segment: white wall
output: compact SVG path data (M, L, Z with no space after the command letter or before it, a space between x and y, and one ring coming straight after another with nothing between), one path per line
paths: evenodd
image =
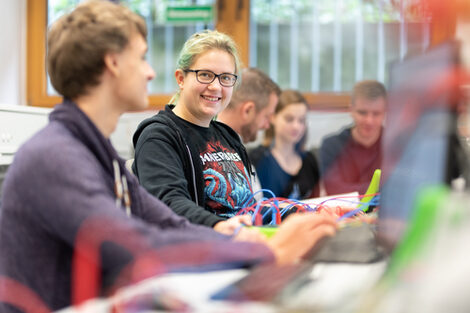
M27 106L9 105L4 105L0 104L0 165L5 164L10 164L18 148L35 133L45 126L48 122L48 116L51 111L51 108L43 108ZM149 111L134 113L127 113L122 115L116 128L110 138L115 148L121 157L128 159L133 158L134 153L132 141L132 137L138 125L142 120L155 114L157 111Z
M306 149L319 148L321 141L324 136L338 131L342 128L352 123L352 119L349 112L339 112L317 111L311 111L308 113L307 120L308 130L306 146Z
M0 104L17 105L25 105L25 66L26 60L25 56L26 52L26 0L0 0Z
M36 132L47 124L48 120L48 115L51 109L43 108L39 108L27 106L11 105L4 105L0 104L0 165L5 164L10 164L14 155L20 146Z
M134 150L132 141L132 137L140 122L145 119L152 116L158 112L155 110L148 110L148 111L132 113L127 113L122 115L115 130L111 136L111 141L114 147L120 156L125 159L129 159L134 158Z

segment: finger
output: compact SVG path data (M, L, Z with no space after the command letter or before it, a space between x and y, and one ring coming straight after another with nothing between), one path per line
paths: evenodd
M311 252L311 250L316 248L318 247L314 247L325 237L330 237L334 235L336 231L337 230L333 227L329 225L321 225L314 230L308 234L308 237L303 237L309 239L309 241L304 243L303 247L304 249L303 251L299 251L299 256L305 256L306 254ZM321 249L321 245L317 248Z
M323 210L317 213L316 214L320 216L330 217L334 218L338 218L340 215L335 212L337 211L329 210Z
M251 215L243 215L239 216L239 219L240 223L244 224L248 226L251 226L252 224L252 219Z
M242 225L241 220L240 222L240 218L239 216L236 216L232 217L225 221L231 226L229 227L235 227L235 228Z
M236 227L232 226L228 221L220 221L214 226L214 230L227 235L232 235Z
M325 236L333 236L336 232L336 228L331 225L325 224L321 225L319 225L319 226L315 228L310 230L309 234L310 234L312 239L317 240Z
M266 243L267 240L265 236L257 231L257 230L246 228L242 228L239 233L235 236L235 240L240 241L246 241L253 242Z
M296 227L305 228L311 229L323 224L336 225L337 223L335 218L327 215L320 215L309 213L298 213L292 215L292 218L286 219L285 223L288 224L296 225Z

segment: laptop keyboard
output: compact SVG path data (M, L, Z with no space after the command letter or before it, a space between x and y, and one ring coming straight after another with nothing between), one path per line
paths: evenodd
M339 229L333 237L326 237L318 244L314 246L315 251L313 251L305 258L312 263L323 262L363 263L370 263L378 261L384 258L385 254L381 246L379 246L375 238L374 225L363 223L358 224L350 223Z

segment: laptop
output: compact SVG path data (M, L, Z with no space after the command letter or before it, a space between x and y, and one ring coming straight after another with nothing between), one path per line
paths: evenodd
M390 77L385 125L382 143L383 158L382 165L382 185L380 195L377 225L363 225L341 229L309 258L315 262L352 262L363 263L374 262L393 253L409 227L417 204L416 199L422 191L434 186L447 185L454 179L468 171L465 153L458 138L457 125L457 111L460 99L458 76L460 44L456 41L448 41L431 49L425 53L409 57L403 61L392 63L389 72Z
M466 171L463 150L458 138L457 129L457 111L460 99L459 87L457 82L459 63L459 42L449 41L435 47L426 53L392 64L390 70L390 83L385 133L383 139L383 158L382 171L384 183L380 196L380 207L377 228L377 237L379 244L391 254L400 241L408 227L413 214L417 196L421 191L436 185L449 185L454 178Z
M326 238L314 247L307 257L306 261L296 265L281 267L266 265L254 269L246 276L213 294L212 299L242 301L273 301L283 295L306 283L307 274L315 263L326 262L367 263L378 261L393 253L405 234L412 218L416 197L422 190L432 186L447 184L463 170L459 157L462 153L457 137L456 121L459 96L458 86L455 82L454 70L459 66L459 42L448 41L422 54L391 64L387 110L383 142L383 150L382 183L377 223L373 225L363 224L340 229L334 237Z

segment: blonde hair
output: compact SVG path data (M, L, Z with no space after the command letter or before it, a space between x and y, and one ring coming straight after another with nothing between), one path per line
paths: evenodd
M128 44L131 36L136 33L146 39L147 31L145 21L139 16L124 6L105 0L93 0L79 4L72 12L61 17L52 25L48 32L47 48L47 67L53 87L66 98L73 99L86 93L88 88L98 85L105 66L104 57L107 53L123 51Z
M177 68L183 70L189 70L196 60L196 58L208 51L215 49L225 51L233 57L235 66L235 73L238 77L234 87L237 88L241 80L240 74L241 68L241 63L236 44L232 38L224 33L213 30L204 30L204 31L193 34L184 44L178 58L177 64ZM170 103L176 104L179 97L179 91L171 98Z
M374 100L380 98L386 98L387 95L385 86L378 81L372 80L363 80L365 81L360 81L355 84L352 92L351 99L351 104L354 105L356 99L359 98L363 99Z

